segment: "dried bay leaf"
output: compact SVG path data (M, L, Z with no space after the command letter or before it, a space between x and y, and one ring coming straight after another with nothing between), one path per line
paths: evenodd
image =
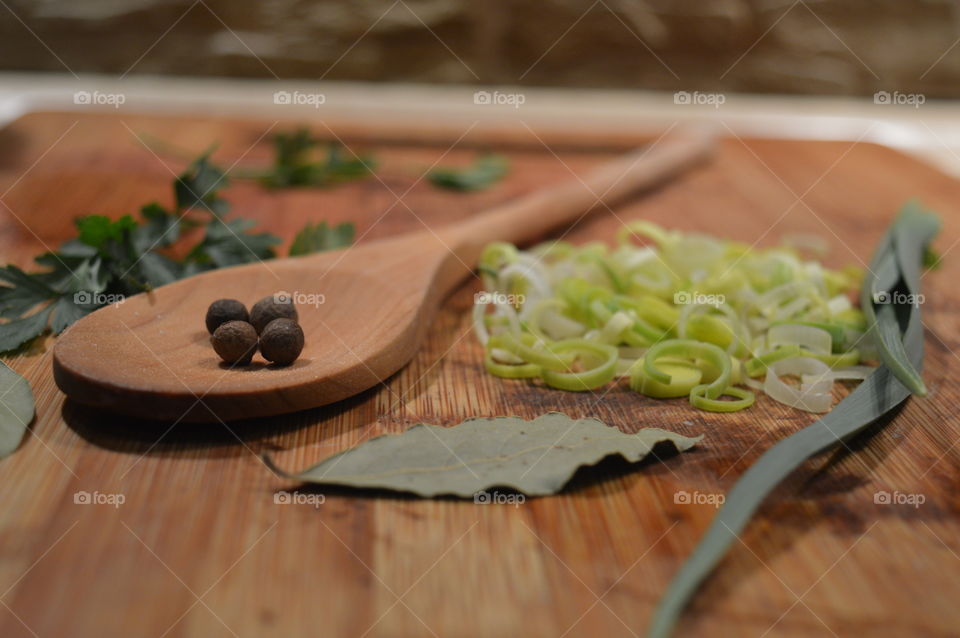
M0 459L14 452L19 445L34 414L34 399L28 382L5 364L0 361Z
M335 455L304 471L292 474L279 469L265 456L267 465L281 476L310 483L403 491L426 497L445 495L470 497L482 490L494 487L511 488L531 496L552 494L560 490L580 467L594 465L606 457L617 455L632 463L647 456L656 444L669 441L681 453L695 445L702 437L690 438L660 429L648 428L633 434L626 434L595 419L574 420L560 413L549 413L530 421L514 417L473 418L453 427L418 424L398 435L382 435Z

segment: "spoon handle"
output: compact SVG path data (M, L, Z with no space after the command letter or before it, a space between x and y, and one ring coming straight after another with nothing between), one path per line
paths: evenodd
M552 228L575 222L595 208L607 207L633 193L653 187L670 179L709 157L715 148L715 137L703 129L686 129L665 136L647 147L639 149L601 166L581 178L577 176L559 185L547 187L500 206L473 218L451 230L458 255L467 263L473 263L484 245L492 241L522 243L534 240Z

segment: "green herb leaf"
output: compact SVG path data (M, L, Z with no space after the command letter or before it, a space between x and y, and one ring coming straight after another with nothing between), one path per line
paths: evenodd
M174 184L176 202L178 210L187 210L195 207L205 209L216 215L226 214L229 206L218 195L219 190L228 184L228 179L225 173L211 163L209 159L209 154L205 154L193 162L184 173L177 178Z
M180 279L183 275L182 265L163 255L153 252L146 252L141 255L137 268L142 280L148 287L155 288Z
M119 243L124 241L127 233L131 232L136 227L136 223L128 214L113 222L109 217L99 215L92 215L75 220L75 224L78 230L78 241L100 251L106 251L111 242Z
M24 314L38 305L55 297L57 293L37 277L26 273L13 265L8 265L0 269L0 280L12 285L8 287L0 287L0 318L15 318Z
M0 318L10 319L0 326L0 352L12 351L41 335L49 328L57 335L73 321L96 308L92 303L92 297L104 289L104 277L100 270L101 258L81 259L67 257L60 258L50 252L37 258L35 262L51 270L37 274L29 274L10 264L0 269L0 280L12 285L0 287ZM85 296L90 296L90 303L85 302Z
M270 259L276 255L271 247L280 243L281 239L268 233L251 233L247 231L257 223L252 220L237 219L226 222L216 217L207 227L204 238L194 249L188 259L204 266L225 267Z
M766 497L781 481L807 459L826 450L855 435L900 404L913 392L916 379L909 374L923 368L923 332L919 305L906 303L894 308L904 297L891 295L890 313L886 310L869 319L880 323L879 333L886 337L897 334L900 354L908 358L896 361L899 370L887 366L887 358L900 356L889 351L884 363L834 409L816 422L776 444L762 455L734 485L713 522L694 551L676 575L656 608L647 634L648 638L664 638L669 636L681 612L702 581L718 563ZM920 270L923 250L937 232L940 220L908 204L900 214L881 242L871 265L872 275L865 280L861 297L871 309L877 281L894 282L879 290L897 290L907 295L919 295ZM892 272L882 267L884 263L895 265Z
M325 158L317 159L315 151L321 143L310 135L308 129L302 128L290 133L279 133L274 136L275 159L270 171L260 179L267 187L276 188L312 186L325 186L341 182L365 177L371 174L375 166L375 159L370 155L361 156L347 155L339 144L327 144Z
M465 168L455 168L447 167L433 169L428 175L428 179L436 186L450 190L465 191L481 190L488 187L501 179L506 175L508 168L508 163L505 157L495 154L484 154L477 158L471 167Z
M338 144L328 144L325 162L321 164L319 184L331 184L365 177L371 174L376 165L375 159L370 155L355 156L352 152L344 152L344 148Z
M289 256L298 256L346 247L353 243L355 231L354 224L347 222L342 223L334 227L328 227L326 222L321 222L312 226L308 223L295 237L289 252Z
M140 213L144 220L132 233L132 240L135 251L141 253L169 246L176 242L180 236L181 225L179 217L158 204L154 202L142 207Z
M0 459L16 451L34 415L34 399L28 382L2 362L0 362Z
M2 325L3 329L0 333L0 352L7 352L15 350L43 333L47 328L52 307L47 307L29 316L13 320Z
M467 498L491 487L510 488L532 496L551 494L561 490L579 467L593 465L609 456L618 455L633 463L646 457L657 443L670 441L677 451L686 451L703 437L690 438L656 428L642 429L635 434L626 434L595 419L574 420L560 413L549 413L530 421L514 417L469 419L453 427L418 424L399 435L380 436L333 456L300 473L290 474L278 469L268 457L264 460L281 476L311 483L404 491L427 497L449 494Z

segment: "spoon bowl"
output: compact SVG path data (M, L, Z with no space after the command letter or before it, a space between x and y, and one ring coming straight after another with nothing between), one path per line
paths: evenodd
M70 327L56 343L54 363L54 377L63 391L80 402L151 419L194 421L228 420L281 413L342 400L387 378L413 356L427 321L424 310L430 306L431 276L444 260L445 249L430 235L417 234L302 258L280 259L213 271L182 280L101 309ZM222 363L210 345L210 336L202 322L210 302L221 297L239 298L249 308L256 300L280 292L290 294L296 302L300 323L307 337L303 352L291 366L273 366L257 356L250 366L232 367ZM407 276L389 275L402 268Z

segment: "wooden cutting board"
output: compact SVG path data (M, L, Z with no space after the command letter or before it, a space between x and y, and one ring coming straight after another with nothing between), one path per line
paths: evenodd
M156 425L65 404L51 377L50 348L9 360L35 390L38 416L19 451L0 463L0 635L5 637L200 636L641 636L656 601L715 513L713 502L772 444L815 418L763 399L748 412L726 415L693 411L685 401L657 402L617 387L600 397L549 390L485 376L468 316L476 281L450 298L436 318L426 345L410 365L378 387L343 403L292 415L224 426ZM960 444L956 409L960 388L948 372L957 367L960 254L951 250L960 236L960 184L924 164L874 144L725 139L716 163L635 202L587 217L565 236L574 242L611 238L622 220L639 219L768 245L786 232L815 232L831 244L830 264L863 263L901 203L915 195L944 215L944 268L924 277L928 399L910 401L892 422L805 466L772 496L687 612L678 636L956 636L960 622ZM275 493L294 487L272 475L257 457L269 451L283 468L300 469L350 445L421 422L451 425L476 414L534 416L552 410L601 420L628 431L652 425L707 437L694 451L637 467L611 462L579 475L566 493L513 506L364 494L346 490L302 490L299 504L276 504ZM235 215L250 217L288 242L305 220L355 221L362 241L456 221L533 188L578 174L641 140L637 137L587 137L536 129L475 128L456 145L460 131L314 122L314 132L379 156L379 178L328 189L269 192L239 181L227 191ZM0 132L0 248L4 260L27 267L32 256L72 236L71 218L92 213L120 216L151 200L172 201L171 177L185 166L184 159L149 149L137 139L158 139L195 153L218 141L215 158L221 165L258 166L270 158L269 134L293 123L49 113L28 115ZM467 163L481 147L509 153L513 168L506 181L487 191L468 195L439 191L418 178L430 165ZM921 505L875 503L880 492L924 497ZM123 504L77 504L80 492Z

